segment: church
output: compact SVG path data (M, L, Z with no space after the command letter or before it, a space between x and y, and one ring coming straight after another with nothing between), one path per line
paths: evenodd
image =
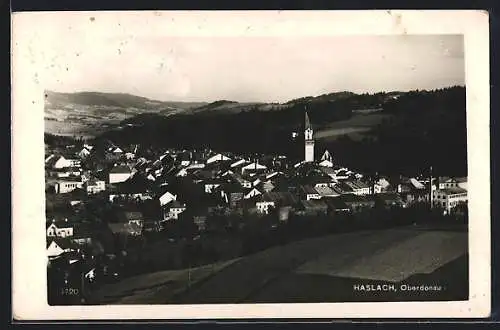
M304 162L315 162L315 147L314 132L307 112L305 112L305 122L304 141L305 145ZM333 158L329 152L326 149L321 158L320 166L331 167L333 166Z

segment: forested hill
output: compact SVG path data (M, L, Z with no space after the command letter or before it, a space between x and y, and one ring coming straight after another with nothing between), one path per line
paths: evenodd
M108 138L119 144L139 143L150 146L187 148L210 147L214 149L239 152L261 152L286 155L298 158L303 157L303 142L300 138L292 140L292 132L302 132L306 108L316 132L331 123L348 120L354 116L354 110L380 108L382 113L389 116L375 125L360 139L353 140L347 136L331 140L317 140L315 153L320 154L326 148L345 165L362 170L390 174L416 170L433 165L436 171L450 172L455 175L466 175L465 87L453 87L432 91L418 91L402 93L355 94L351 93L333 94L298 99L275 107L272 111L259 111L260 104L249 106L243 111L235 113L207 111L189 115L175 115L168 117L152 114L144 114L125 120L121 129L106 132L96 139Z

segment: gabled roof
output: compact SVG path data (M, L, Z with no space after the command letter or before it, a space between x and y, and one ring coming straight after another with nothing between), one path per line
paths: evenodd
M110 173L124 173L129 174L131 173L131 169L127 166L125 165L120 165L113 167L110 171Z

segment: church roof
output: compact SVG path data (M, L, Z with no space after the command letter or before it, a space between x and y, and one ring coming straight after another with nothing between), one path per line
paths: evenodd
M306 111L305 114L305 129L312 129L310 122L309 117Z

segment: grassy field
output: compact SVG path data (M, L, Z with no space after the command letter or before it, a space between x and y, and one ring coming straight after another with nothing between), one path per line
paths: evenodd
M170 299L176 294L182 293L189 285L193 285L220 271L224 268L237 261L237 259L227 261L203 266L190 269L164 271L132 277L119 282L119 283L105 285L95 292L90 300L90 304L146 304L155 301L161 302Z
M201 303L308 302L378 301L405 300L432 300L467 299L468 293L467 233L463 231L440 230L412 227L338 234L295 242L273 248L212 268L208 266L200 268L201 275L192 275L192 284L188 289L186 285L187 270L171 271L139 276L115 285L113 290L101 296L100 303L197 304ZM439 292L404 292L360 293L353 290L353 284L380 284L384 283L426 285L440 285L444 289Z

